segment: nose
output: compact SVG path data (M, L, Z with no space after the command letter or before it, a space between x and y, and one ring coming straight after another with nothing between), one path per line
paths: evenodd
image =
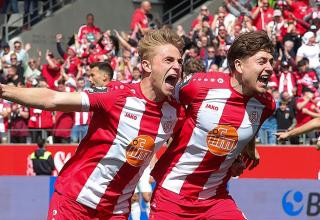
M181 73L182 68L182 64L181 64L177 61L175 62L174 63L172 67L177 73Z
M273 67L271 63L272 62L267 62L266 64L265 71L269 73L270 74L274 73L273 72Z

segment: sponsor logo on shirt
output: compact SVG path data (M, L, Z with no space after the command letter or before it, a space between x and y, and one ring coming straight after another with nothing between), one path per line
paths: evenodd
M132 140L132 141L127 148L126 153L126 158L129 164L135 167L139 167L152 156L154 150L155 144L153 138L149 136L145 135L141 135Z
M134 114L126 112L124 116L131 119L136 120L137 120L137 116Z
M219 108L218 107L211 104L206 104L205 108L208 108L215 111L218 111Z
M234 127L227 125L218 125L217 127L212 130L208 132L207 139L207 144L210 152L218 156L223 156L227 155L235 149L238 141L238 135L236 130Z

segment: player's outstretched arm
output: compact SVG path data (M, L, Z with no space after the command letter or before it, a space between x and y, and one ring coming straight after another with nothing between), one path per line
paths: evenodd
M313 119L301 126L293 129L289 131L285 132L279 132L275 134L278 136L278 140L283 140L287 138L288 138L302 134L307 133L315 129L319 129L320 127L320 118L315 118Z
M71 93L65 92L59 92L45 88L22 88L1 84L0 85L0 97L7 100L18 103L22 105L28 106L40 109L52 111L61 111L66 112L77 111L81 111L81 94L75 92Z

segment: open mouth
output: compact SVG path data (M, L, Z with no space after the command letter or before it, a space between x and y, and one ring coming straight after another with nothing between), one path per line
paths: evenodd
M261 74L257 79L257 81L261 83L261 85L262 83L264 87L267 87L269 81L270 75L268 74Z
M171 87L174 88L178 80L178 79L177 75L168 75L165 79L165 83L170 89Z

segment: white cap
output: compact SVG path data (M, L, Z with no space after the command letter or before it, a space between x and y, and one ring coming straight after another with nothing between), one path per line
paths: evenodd
M306 44L309 42L310 38L314 37L314 33L310 31L309 31L305 33L302 38L303 43Z
M282 16L282 14L281 10L277 9L275 9L273 15L274 16Z

